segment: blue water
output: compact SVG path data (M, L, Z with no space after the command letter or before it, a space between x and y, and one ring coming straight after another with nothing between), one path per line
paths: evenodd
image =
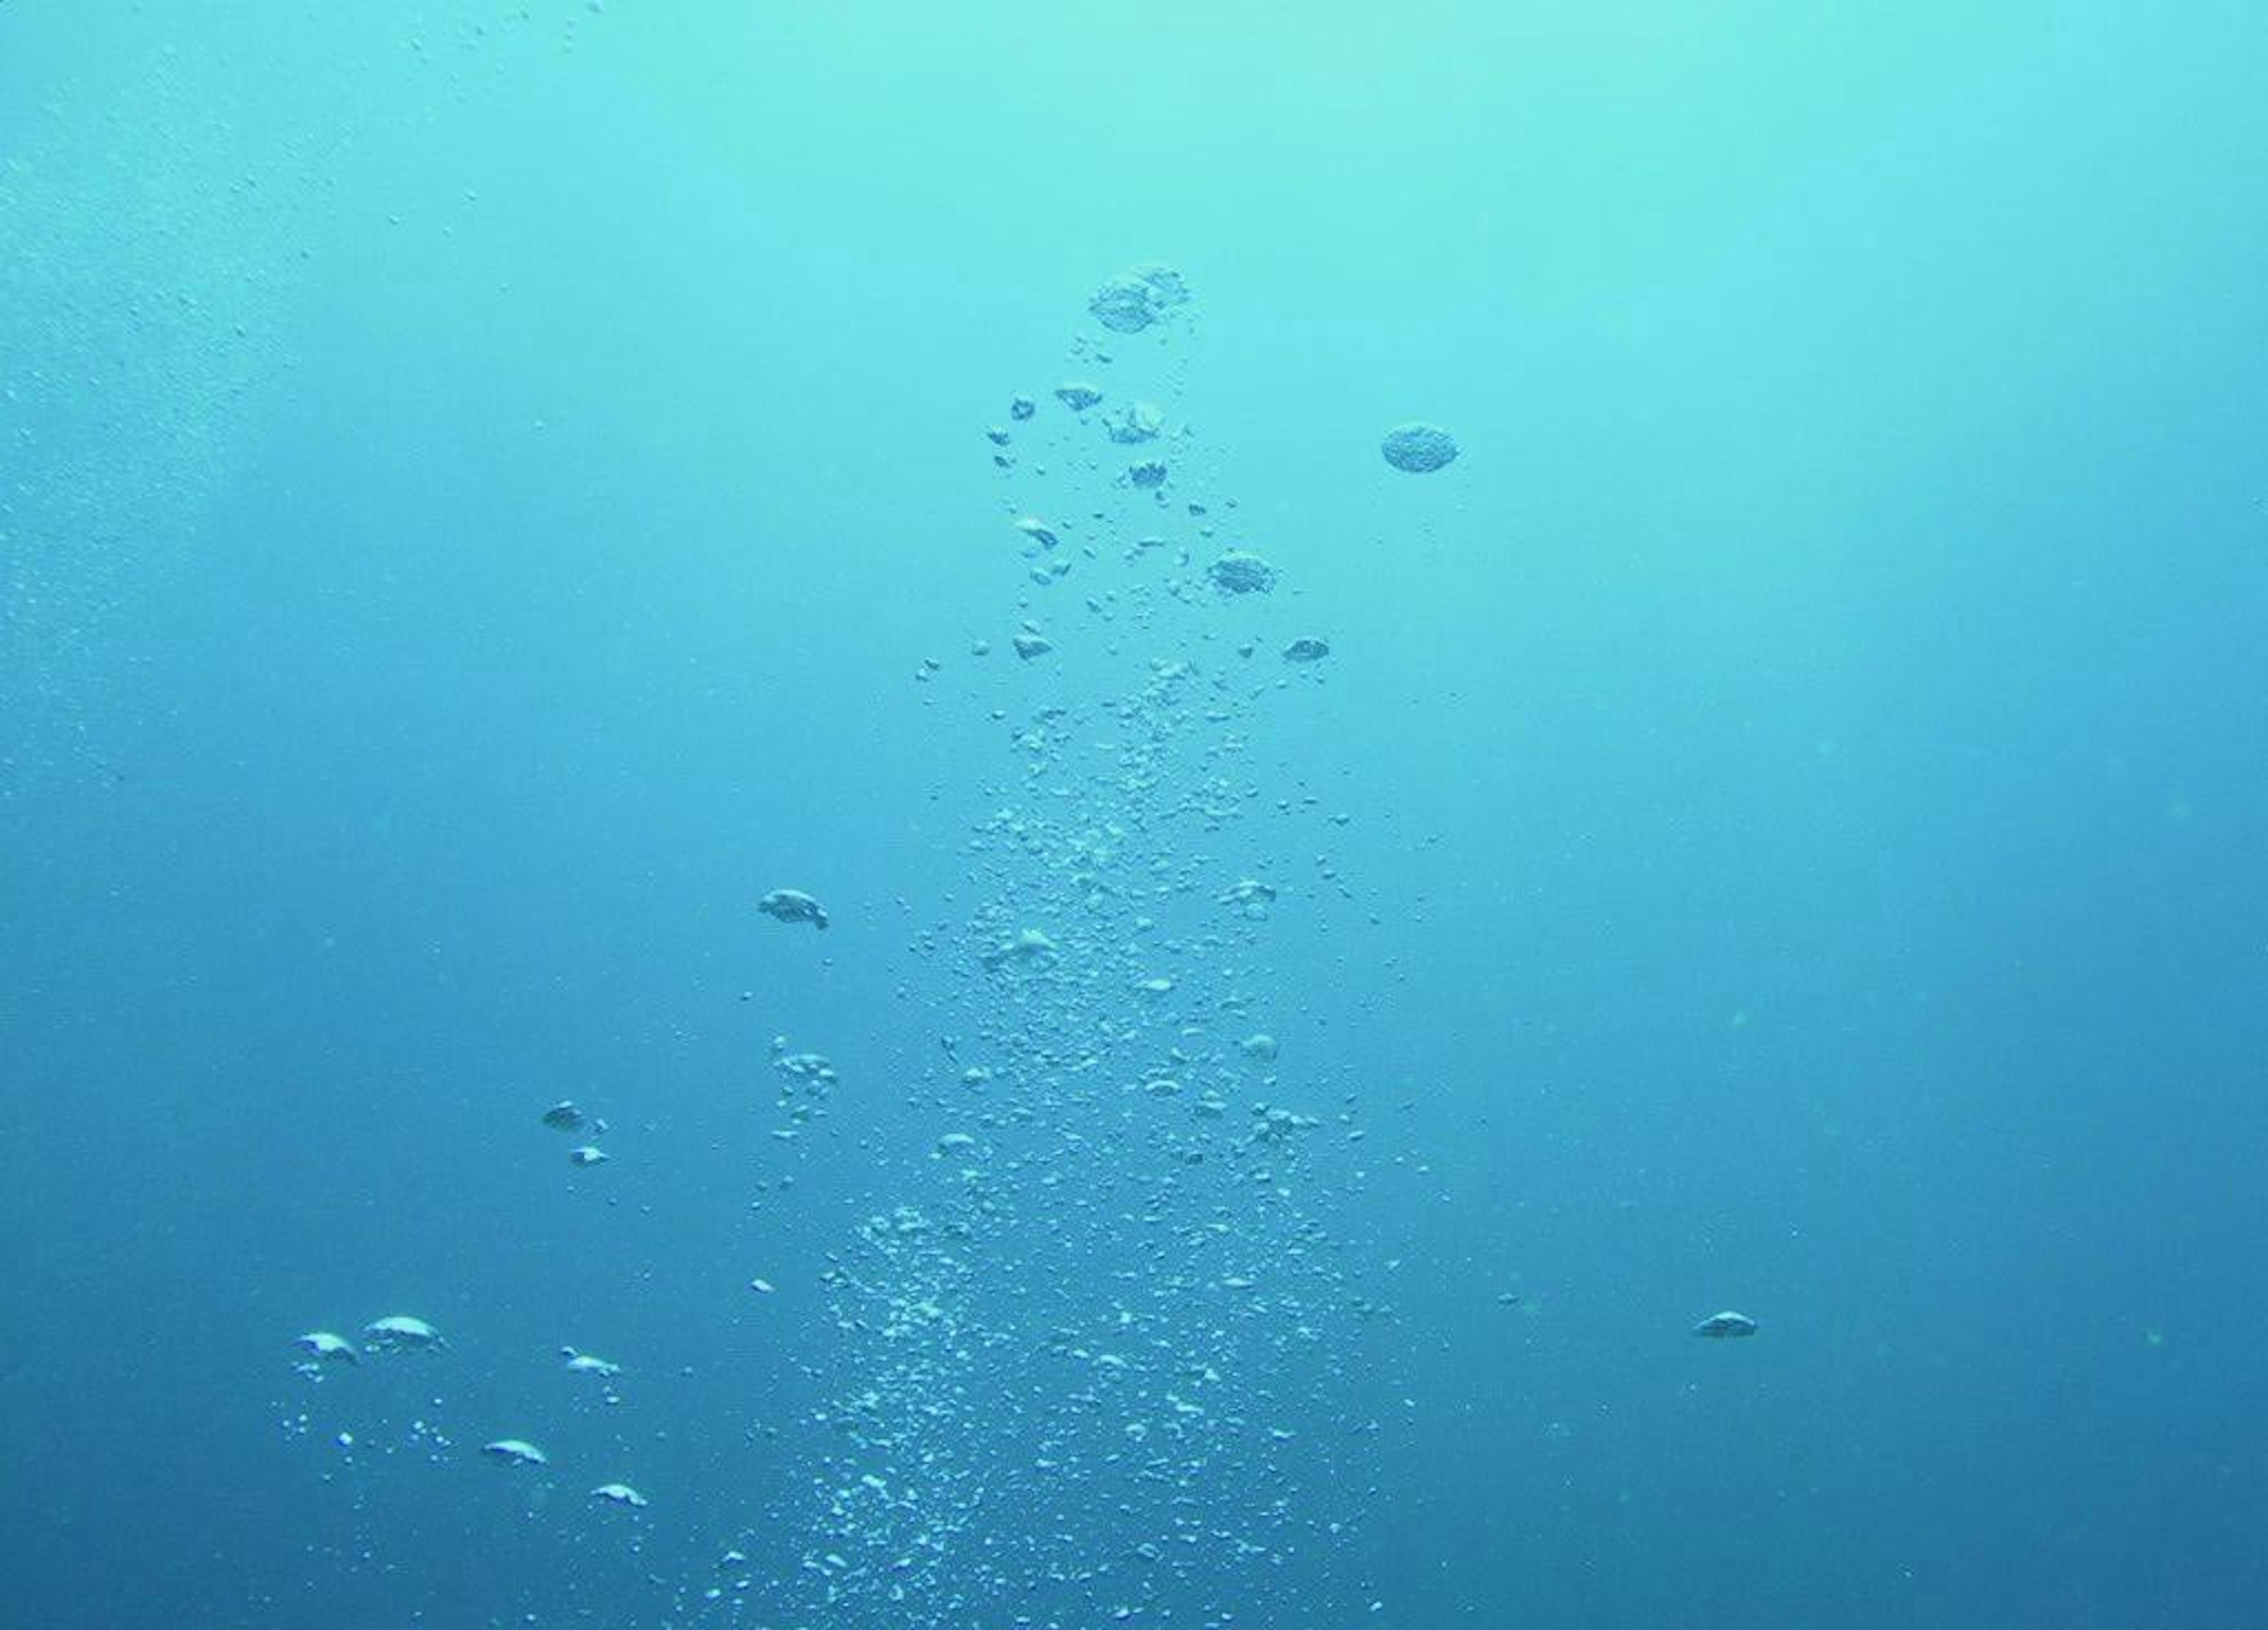
M2250 5L1634 4L1102 7L445 0L423 7L0 3L0 1622L33 1626L2249 1626L2268 1622L2267 1002L2268 424L2268 23ZM1117 333L1088 309L1114 277L1162 263L1190 296ZM1380 444L1412 420L1454 437L1454 463L1404 474ZM363 1326L402 1313L439 1328L440 1351L381 1353ZM1232 594L1207 570L1233 549L1264 557L1274 587ZM816 896L826 930L757 911L780 888ZM1106 425L1139 401L1163 433L1122 446ZM1745 1341L1688 1333L1727 1308L1759 1322Z

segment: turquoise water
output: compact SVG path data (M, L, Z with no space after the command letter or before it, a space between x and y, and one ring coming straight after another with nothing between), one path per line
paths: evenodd
M2268 24L2246 6L1251 5L438 4L419 8L0 4L0 1618L27 1625L1204 1626L2250 1626L2268 1597L2261 1413L2268 785ZM1381 454L1403 424L1439 426L1457 456L1413 472ZM419 1351L364 1327L400 1314L440 1332Z

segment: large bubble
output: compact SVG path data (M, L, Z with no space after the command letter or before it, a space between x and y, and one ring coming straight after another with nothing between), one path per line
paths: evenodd
M1448 431L1431 424L1414 422L1395 426L1388 432L1381 444L1381 454L1388 464L1407 473L1428 473L1440 469L1459 456L1456 443Z
M1107 280L1089 300L1088 312L1105 327L1120 333L1140 332L1190 298L1185 281L1176 270L1162 264L1151 262L1135 266Z

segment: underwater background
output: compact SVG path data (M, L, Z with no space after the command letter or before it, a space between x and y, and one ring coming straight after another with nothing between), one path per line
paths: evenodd
M0 2L0 1620L26 1626L2246 1626L2268 1622L2268 21L2254 4L1315 4L444 0L416 6Z

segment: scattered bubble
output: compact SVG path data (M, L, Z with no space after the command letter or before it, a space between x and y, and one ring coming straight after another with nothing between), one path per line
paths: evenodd
M825 930L829 926L829 916L814 896L800 890L791 889L777 889L768 893L757 902L757 911L783 923L809 923L817 929Z
M1210 579L1224 594L1239 594L1271 592L1278 579L1274 568L1260 556L1248 551L1230 551L1216 558L1206 570Z
M1181 274L1164 264L1151 262L1138 265L1106 281L1089 301L1088 311L1103 327L1119 333L1135 333L1146 328L1189 300L1189 295Z
M1456 443L1447 431L1427 423L1409 423L1390 429L1381 443L1381 453L1388 464L1407 473L1428 473L1440 469L1459 456Z

